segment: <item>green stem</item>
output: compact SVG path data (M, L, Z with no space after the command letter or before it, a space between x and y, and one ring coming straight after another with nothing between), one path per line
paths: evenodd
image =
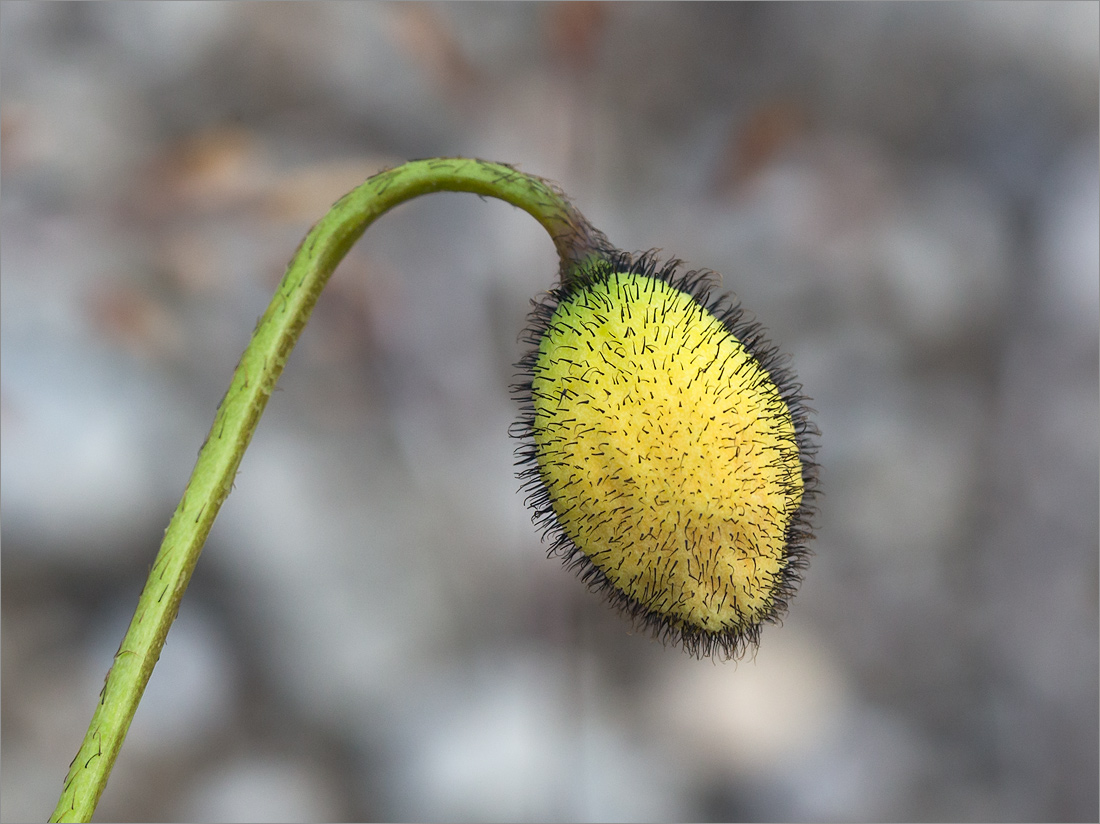
M216 516L230 489L242 458L290 352L299 337L326 282L344 255L372 222L393 207L419 195L441 191L462 191L502 199L530 213L551 235L561 259L561 277L566 280L576 268L608 247L604 236L592 228L552 184L504 165L475 160L439 158L412 162L374 176L337 202L305 237L235 369L230 386L219 407L184 494L172 518L130 624L109 671L85 739L73 761L51 821L88 821L92 816Z

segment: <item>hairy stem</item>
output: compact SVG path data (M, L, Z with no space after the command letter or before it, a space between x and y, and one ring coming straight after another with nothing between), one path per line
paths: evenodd
M459 158L414 161L374 176L337 202L305 237L239 361L180 502L170 522L130 624L109 671L86 736L71 765L52 821L89 821L94 812L217 513L228 494L242 458L288 356L299 337L326 282L346 253L372 222L393 207L419 195L441 191L461 191L502 199L530 213L550 233L561 259L560 277L567 280L575 269L607 248L607 240L584 219L552 184L504 165Z

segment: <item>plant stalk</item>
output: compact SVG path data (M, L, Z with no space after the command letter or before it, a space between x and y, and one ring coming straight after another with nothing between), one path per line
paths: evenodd
M89 821L96 807L218 511L230 491L243 456L288 357L334 269L373 220L399 204L423 194L442 191L469 192L506 201L532 215L550 233L561 260L560 278L567 280L576 269L608 247L606 238L589 224L554 185L505 165L464 158L417 160L376 175L338 201L304 238L240 359L179 504L172 517L129 626L109 670L84 741L72 763L51 821Z

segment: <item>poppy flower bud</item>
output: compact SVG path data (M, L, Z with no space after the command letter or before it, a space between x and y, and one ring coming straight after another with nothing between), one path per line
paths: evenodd
M513 389L523 407L520 476L552 550L580 569L582 578L662 639L678 641L692 654L736 656L758 641L761 625L781 617L805 567L816 474L814 435L800 389L757 323L746 319L736 303L710 297L718 279L710 272L678 273L678 260L659 268L655 256L611 252L579 271L534 306L526 339L535 347L519 364L524 380Z

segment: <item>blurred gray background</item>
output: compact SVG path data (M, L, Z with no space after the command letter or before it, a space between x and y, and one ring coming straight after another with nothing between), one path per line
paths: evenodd
M99 819L298 820L1096 820L1098 815L1098 281L1098 4L672 4L2 3L2 93L2 819L43 819L51 812L161 537L240 352L302 235L336 198L382 167L415 157L464 154L507 162L559 182L591 220L626 250L655 248L718 272L788 353L819 415L823 492L815 557L784 626L767 628L758 654L736 664L695 660L637 633L544 552L514 480L509 390L529 299L552 285L556 262L551 244L531 218L502 203L441 194L400 207L370 230L333 278L280 383L206 549L100 807Z

